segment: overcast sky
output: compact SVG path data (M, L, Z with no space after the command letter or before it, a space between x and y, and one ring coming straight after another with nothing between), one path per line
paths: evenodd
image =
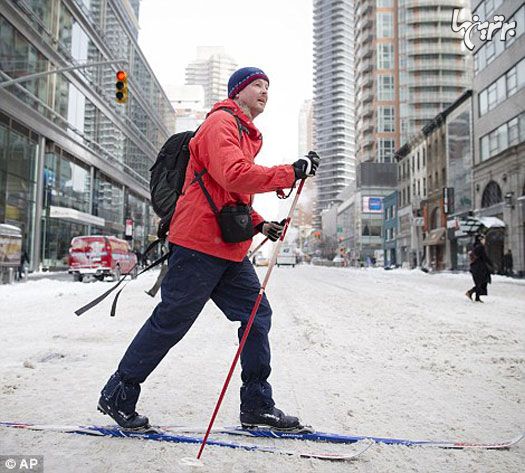
M185 69L188 63L195 59L197 46L224 46L225 50L241 67L254 66L263 69L270 78L269 100L265 112L254 121L263 134L264 144L256 162L265 165L293 162L297 158L298 112L303 101L312 97L313 72L312 53L312 0L267 0L260 2L246 2L227 0L195 0L185 1L163 0L141 0L139 20L140 24L139 43L151 67L162 85L183 85Z

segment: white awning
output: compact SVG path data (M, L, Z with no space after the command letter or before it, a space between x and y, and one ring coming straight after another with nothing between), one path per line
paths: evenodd
M21 229L18 227L13 225L5 224L0 224L0 235L5 236L14 236L21 237L22 233Z
M51 206L49 216L52 218L57 218L65 220L74 223L88 224L95 225L102 227L106 226L105 225L105 219L83 212L79 211L75 209L68 208L55 206Z
M498 218L496 217L479 217L478 220L487 228L502 228L506 226L504 222Z
M459 228L456 229L456 236L467 235L472 235L481 231L482 227L489 228L503 228L507 225L500 219L496 217L486 216L488 217L469 217L465 219L459 219ZM446 226L450 228L455 226L454 225Z

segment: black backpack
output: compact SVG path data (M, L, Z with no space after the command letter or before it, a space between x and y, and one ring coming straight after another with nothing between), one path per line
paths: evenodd
M182 192L186 174L186 169L190 158L189 143L195 134L193 131L185 131L171 136L162 147L153 166L149 169L151 173L150 182L151 203L154 211L161 219L157 233L158 238L165 238L168 231L171 220L175 210L177 201Z
M165 238L169 229L171 219L175 211L177 200L183 192L183 187L185 180L187 168L190 156L189 143L198 130L194 131L186 131L172 135L164 144L158 154L156 161L150 169L151 174L150 179L150 183L151 203L154 211L161 219L157 232L157 236L160 240ZM240 140L242 140L242 132L246 131L238 118L231 109L223 108L217 110L223 110L231 114L235 117L239 131Z

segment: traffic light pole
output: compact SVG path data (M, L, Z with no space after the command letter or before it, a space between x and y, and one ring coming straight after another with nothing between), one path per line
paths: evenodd
M2 82L0 82L0 88L6 87L14 84L31 80L38 78L56 73L60 73L83 68L97 66L101 65L116 64L128 64L128 61L125 59L118 59L116 60L112 60L86 63L78 65L61 68L54 69L50 71L47 71L28 75Z

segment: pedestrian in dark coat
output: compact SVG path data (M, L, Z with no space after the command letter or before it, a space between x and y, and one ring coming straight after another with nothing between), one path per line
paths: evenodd
M485 237L482 235L477 235L475 239L475 243L469 254L470 260L470 269L474 282L475 286L466 292L467 297L472 300L472 295L475 294L475 302L483 302L480 298L481 295L488 295L487 286L491 281L491 273L493 268L493 264L489 258L485 249Z

